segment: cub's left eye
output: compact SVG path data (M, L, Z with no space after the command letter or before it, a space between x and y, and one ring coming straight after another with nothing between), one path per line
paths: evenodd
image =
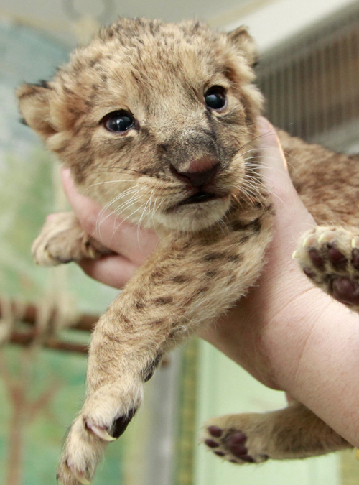
M209 88L204 95L205 104L211 109L214 110L219 111L223 109L227 106L227 100L225 88L218 86L214 86Z
M110 132L123 133L127 131L134 126L135 120L133 116L130 112L123 110L118 110L120 111L115 111L107 115L102 119L102 123L105 128Z

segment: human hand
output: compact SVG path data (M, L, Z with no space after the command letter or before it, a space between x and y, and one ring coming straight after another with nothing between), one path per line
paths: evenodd
M271 193L276 212L273 239L267 252L267 263L257 284L219 321L201 330L201 336L243 367L258 380L269 387L286 391L287 395L304 404L340 435L355 446L359 447L359 410L357 404L359 397L359 382L355 377L359 362L359 322L358 315L350 311L311 283L291 256L302 233L314 226L315 222L302 203L292 184L287 171L285 159L274 132L264 119L261 125L261 147L265 182Z
M325 300L326 295L312 285L291 256L295 249L300 235L305 231L315 226L315 222L301 201L291 182L287 168L287 163L274 129L264 118L260 118L259 128L261 137L259 147L261 152L262 172L266 185L270 192L276 214L273 231L273 239L267 252L267 261L260 278L254 287L250 289L246 297L241 299L226 315L209 327L202 329L200 335L244 368L263 384L276 389L283 389L287 380L296 372L296 367L305 343L305 331L300 342L301 335L298 330L296 341L292 342L293 328L301 325L302 312L301 305L311 306L312 302L323 295ZM313 304L313 320L315 317L316 304ZM286 366L281 365L285 360Z

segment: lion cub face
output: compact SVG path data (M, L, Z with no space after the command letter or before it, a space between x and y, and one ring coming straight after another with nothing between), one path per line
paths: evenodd
M47 145L71 170L75 181L80 191L104 204L122 218L127 217L142 224L181 230L197 230L211 225L222 218L230 206L232 195L241 196L246 175L246 159L255 135L255 117L260 113L261 97L252 84L253 76L251 68L253 49L248 33L241 28L229 34L214 32L204 25L192 22L166 24L156 21L120 19L117 23L101 31L89 46L77 50L72 56L69 64L60 69L52 80L38 85L24 85L18 91L20 109L26 122L43 137Z

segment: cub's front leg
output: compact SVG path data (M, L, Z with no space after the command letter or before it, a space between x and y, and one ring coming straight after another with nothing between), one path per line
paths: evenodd
M178 234L167 238L148 261L136 274L99 322L94 332L89 353L88 390L83 409L73 424L68 435L58 473L58 480L65 485L87 483L92 479L96 466L107 443L119 437L124 431L142 401L143 385L150 377L166 351L190 336L199 326L212 321L237 300L256 280L262 268L265 248L270 239L270 216L268 212L252 220L238 221L227 227L223 236L223 228L216 232L191 236Z
M70 212L52 214L48 217L37 238L32 245L32 249L33 257L36 263L42 266L53 266L83 259L94 259L106 254L112 253L111 251L93 238L85 233L74 213Z

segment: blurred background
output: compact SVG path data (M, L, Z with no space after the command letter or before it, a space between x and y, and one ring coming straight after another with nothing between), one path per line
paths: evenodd
M258 83L266 96L266 115L274 124L310 141L317 141L334 149L354 152L359 150L359 2L342 0L205 0L164 1L160 0L135 0L128 2L117 0L0 0L0 356L0 483L4 485L47 485L55 483L55 470L65 432L81 405L84 393L87 345L91 329L117 292L87 279L75 265L52 269L36 268L30 256L31 245L48 213L66 209L66 203L59 184L58 166L29 129L20 124L14 94L17 84L50 78L59 64L67 60L71 49L87 40L100 24L108 24L120 16L159 18L170 22L192 17L204 20L215 28L227 31L245 23L257 42L260 56L257 72ZM353 485L359 483L359 463L351 452L308 460L240 467L221 462L198 445L198 432L202 422L212 416L243 411L265 411L284 406L283 394L265 388L209 345L195 339L171 355L147 385L145 404L122 439L108 447L105 460L98 470L94 485Z

